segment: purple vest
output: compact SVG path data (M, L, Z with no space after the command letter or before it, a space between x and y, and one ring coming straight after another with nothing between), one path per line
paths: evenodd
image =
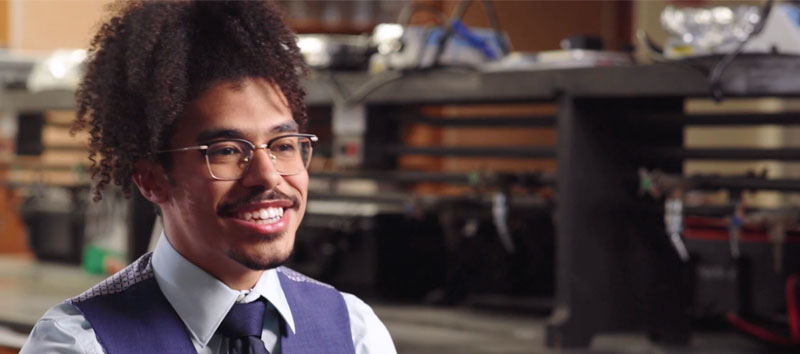
M158 353L181 354L197 354L184 325L159 288L154 275L151 262L152 254L148 253L121 271L76 297L67 301L79 309L92 326L99 342L107 354L154 354ZM312 279L285 267L278 267L278 273L280 282L293 316L296 332L292 333L283 325L281 329L281 350L282 354L343 353L355 353L350 328L350 321L347 308L343 298L337 290L330 286Z

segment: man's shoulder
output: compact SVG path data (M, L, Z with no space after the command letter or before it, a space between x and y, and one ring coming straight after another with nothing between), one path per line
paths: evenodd
M329 294L337 294L336 298L341 298L351 314L354 312L358 313L367 312L371 313L372 311L371 307L358 297L355 295L339 290L331 285L315 279L288 267L284 266L281 266L275 269L282 278L295 284L308 285L314 288L317 288ZM286 282L281 282L285 285L286 285Z
M92 287L77 296L67 300L66 302L72 304L77 304L101 296L111 295L121 293L127 290L133 286L149 279L154 278L154 274L151 260L152 258L152 253L147 253L123 269Z
M343 305L349 317L361 323L370 322L377 319L371 307L357 296L346 292L340 291L331 285L317 280L285 266L282 266L275 269L285 280L281 285L286 286L288 281L290 286L297 285L313 291L309 292L301 290L300 292L291 291L288 293L298 296L304 297L306 301L316 301L324 298L329 299L338 299L337 302Z
M301 273L285 266L276 267L276 271L286 279L292 281L296 283L304 283L312 285L316 285L321 287L335 290L334 287L326 283L319 281Z
M102 354L103 350L97 342L93 328L78 309L70 303L61 303L48 310L36 324L20 352L22 354L56 353L75 353Z

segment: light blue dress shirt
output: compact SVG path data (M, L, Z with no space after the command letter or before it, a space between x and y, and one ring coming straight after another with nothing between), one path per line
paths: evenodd
M152 264L158 285L185 325L190 338L198 354L227 354L227 339L214 333L235 302L252 302L263 296L268 300L270 305L266 314L261 337L270 353L280 354L279 328L281 319L287 324L286 328L294 333L296 329L292 313L280 284L277 273L274 269L265 271L252 289L247 291L234 290L196 266L178 253L162 234L153 253ZM105 353L89 323L74 305L63 303L50 309L36 324L20 354L60 353L65 354L101 354ZM342 293L349 313L353 343L357 354L391 354L397 353L389 333L370 307L354 295Z

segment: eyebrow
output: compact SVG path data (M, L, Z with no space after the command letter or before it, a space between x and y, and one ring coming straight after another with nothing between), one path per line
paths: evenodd
M223 138L245 138L245 134L239 129L211 129L202 131L198 134L195 140L196 143L202 143ZM292 121L273 126L270 130L270 133L295 133L299 131L298 124Z
M291 121L274 126L271 130L271 132L276 133L292 132L293 133L300 131L298 125L295 121Z
M222 138L243 138L244 134L237 129L213 129L203 131L198 134L195 140L196 143L202 143Z

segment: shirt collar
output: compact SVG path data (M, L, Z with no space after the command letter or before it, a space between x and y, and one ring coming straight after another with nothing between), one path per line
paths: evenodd
M258 281L252 290L258 293L269 301L277 310L287 324L292 333L295 333L295 325L291 310L281 286L277 271L274 269L269 269L263 273Z
M153 253L152 264L156 279L161 290L186 326L191 336L203 346L207 345L220 324L242 292L230 288L225 284L204 271L178 253L162 233ZM275 269L271 269L264 271L251 292L255 292L266 298L278 311L294 334L295 328L293 318Z

